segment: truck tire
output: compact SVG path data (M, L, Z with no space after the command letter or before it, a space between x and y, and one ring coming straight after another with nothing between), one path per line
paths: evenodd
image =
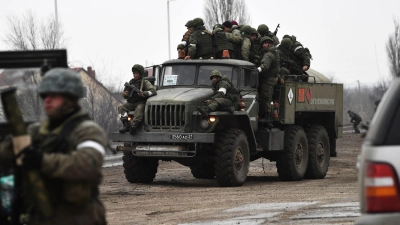
M307 137L303 129L299 126L291 125L285 129L285 140L284 149L282 153L278 158L276 165L278 174L280 179L284 181L298 181L303 179L307 168L308 160L308 148Z
M194 164L190 166L191 172L193 176L194 177L198 179L213 179L215 176L215 170L213 162L195 162Z
M124 156L122 157L125 176L128 182L133 183L151 183L154 179L157 172L158 164L158 159L148 158L142 158L134 156L131 151L124 151Z
M216 156L215 165L215 173L218 184L223 187L240 186L244 183L247 177L248 172L249 168L249 157L250 159L249 148L247 138L244 132L240 130L236 129L232 129L228 130L224 130L217 134L217 138L215 152Z
M322 179L325 177L328 170L330 159L330 146L328 133L324 127L319 125L313 125L306 131L308 142L309 157L307 169L305 177L312 179Z

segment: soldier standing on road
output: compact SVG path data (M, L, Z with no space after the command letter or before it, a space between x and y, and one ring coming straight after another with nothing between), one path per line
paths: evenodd
M354 112L353 112L350 110L348 110L349 117L351 118L351 121L349 122L353 123L353 127L355 131L355 133L360 133L360 132L357 126L359 125L359 124L362 120L362 119L359 115Z
M212 80L212 86L214 91L214 95L210 99L205 101L206 105L205 107L197 107L199 111L203 117L208 117L208 113L219 110L224 111L228 111L233 114L234 110L234 104L236 104L239 99L239 94L233 86L231 82L225 77L222 77L221 73L217 70L213 70L210 75L210 80Z
M135 134L137 130L143 119L146 99L157 94L156 90L152 84L147 80L143 78L144 71L144 67L139 64L135 64L132 68L132 72L134 78L129 81L129 84L134 86L141 91L132 93L132 88L125 86L122 96L128 101L124 104L118 107L118 111L121 116L121 121L123 124L123 128L119 130L120 133L124 133L130 131L131 134ZM131 124L128 120L128 112L135 110Z
M263 51L264 53L262 58L260 67L257 68L259 73L259 81L260 85L259 90L259 98L260 104L259 115L261 119L258 121L261 123L270 123L271 111L271 106L270 104L272 100L273 88L277 83L279 77L280 67L280 59L275 47L273 47L273 41L270 37L266 36L260 39L263 46Z
M190 20L184 25L187 27L187 31L186 32L183 36L182 41L177 47L178 55L178 59L184 59L187 54L188 50L188 45L190 36L194 31L195 29L192 24L192 20Z
M195 31L190 35L189 43L188 54L185 58L186 60L189 59L198 59L200 58L205 59L209 59L214 56L214 52L212 40L212 33L205 29L203 20L200 18L195 18L192 22L192 26L195 27Z
M79 98L84 96L83 84L79 75L70 69L60 68L50 69L45 75L39 87L38 92L43 100L44 111L47 117L40 122L29 126L28 131L32 141L31 145L22 150L22 168L23 172L38 171L43 179L44 187L48 192L49 201L54 215L49 218L43 218L37 203L31 196L38 195L23 179L21 195L23 205L19 210L28 214L25 218L29 218L28 224L50 225L57 224L106 224L105 209L99 198L99 187L102 177L101 171L108 139L103 129L90 119L87 113L83 112L79 104ZM15 145L13 137L8 137L0 146L0 168L3 168L16 159L12 149Z

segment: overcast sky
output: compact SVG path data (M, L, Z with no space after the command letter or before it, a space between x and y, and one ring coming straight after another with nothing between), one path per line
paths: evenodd
M336 0L332 1L320 0L281 0L277 1L259 0L246 0L251 18L251 26L257 28L259 24L266 23L272 31L279 22L281 27L278 33L279 40L286 34L295 35L300 42L311 51L313 58L311 62L311 67L329 77L334 76L336 81L344 83L348 86L356 85L358 80L363 84L372 84L383 78L389 79L389 70L385 47L389 36L394 32L394 25L393 20L400 17L400 0ZM131 66L137 63L145 65L159 64L168 59L168 37L167 0L95 0L58 0L58 16L64 27L65 36L69 39L67 47L68 51L68 59L71 65L83 67L93 66L95 70L110 73L110 79L127 80L131 78ZM175 0L170 2L170 20L171 54L172 58L176 57L176 46L180 41L186 29L185 24L188 20L198 17L203 17L203 0ZM2 40L7 26L5 19L10 14L18 15L30 10L34 11L40 18L44 18L55 13L54 0L0 0L0 50L10 50Z

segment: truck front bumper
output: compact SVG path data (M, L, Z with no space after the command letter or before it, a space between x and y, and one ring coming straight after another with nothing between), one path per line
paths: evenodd
M126 133L123 134L119 133L112 133L112 140L115 142L124 142L147 143L214 143L215 137L215 133L184 133L162 132L140 132L133 135Z

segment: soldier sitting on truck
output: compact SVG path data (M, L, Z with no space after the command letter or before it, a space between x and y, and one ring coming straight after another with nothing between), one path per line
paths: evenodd
M205 101L206 106L202 107L198 106L197 108L203 117L208 117L209 113L217 110L226 111L233 113L234 111L234 107L235 103L239 100L239 93L229 80L228 78L222 76L219 70L213 70L210 75L210 80L212 80L212 86L214 91L214 95L209 99Z
M120 133L124 133L130 131L131 134L135 134L139 125L142 122L145 108L145 103L148 98L157 94L156 90L152 84L147 80L143 78L144 71L144 67L139 64L135 64L132 68L133 76L134 78L130 80L128 84L126 84L122 95L128 102L118 107L118 111L121 115L121 121L123 124L123 128L119 130ZM131 124L128 120L128 112L135 110Z

